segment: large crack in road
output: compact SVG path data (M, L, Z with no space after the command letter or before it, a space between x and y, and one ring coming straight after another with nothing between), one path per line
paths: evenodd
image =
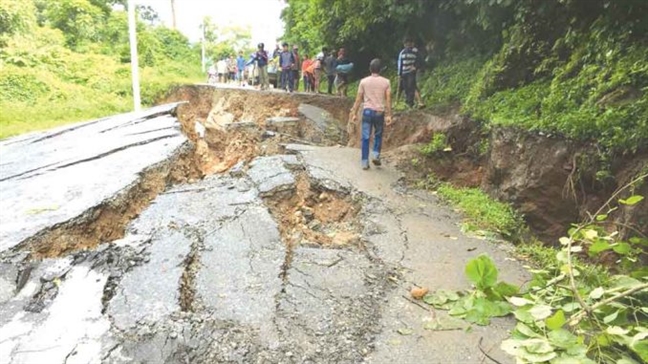
M450 213L429 196L412 195L397 188L398 174L388 168L367 173L356 167L357 151L331 145L345 134L331 112L303 102L292 111L258 112L261 122L247 120L246 113L224 117L235 100L214 100L208 118L184 104L180 120L175 119L177 105L163 106L143 113L120 116L0 143L0 151L9 157L0 169L0 177L21 174L27 179L5 178L0 184L3 199L15 216L4 210L0 239L0 357L11 363L237 363L479 362L477 342L481 336L491 345L504 336L511 323L501 319L491 328L443 335L423 330L424 321L437 313L425 312L402 297L412 284L467 286L461 275L464 260L485 251L501 263L505 277L514 282L524 279L522 269L497 246L462 236ZM498 351L490 354L505 362L511 360ZM413 330L414 336L399 335L403 327ZM450 234L462 237L454 242L442 238ZM154 135L176 131L164 140ZM67 163L71 158L88 161L81 164ZM287 105L300 95L285 96ZM310 145L289 143L302 139ZM22 163L27 146L31 149Z

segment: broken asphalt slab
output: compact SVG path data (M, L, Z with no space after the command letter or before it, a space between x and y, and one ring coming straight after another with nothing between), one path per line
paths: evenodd
M486 252L498 263L504 280L519 284L527 277L519 264L510 260L503 246L464 236L457 225L458 217L432 197L395 189L400 175L389 167L361 171L357 149L289 145L285 150L293 154L256 157L249 165L239 164L229 174L209 176L194 183L176 185L158 195L127 227L123 239L61 257L29 262L32 266L21 287L14 286L20 272L12 265L20 256L7 256L0 269L0 355L10 363L47 363L216 362L318 363L479 362L482 358L478 345L480 338L500 362L512 362L497 347L514 323L504 318L487 327L474 327L472 331L434 332L423 328L432 315L403 297L414 283L432 288L468 288L462 269L468 260ZM13 189L22 195L6 199L27 212L30 205L42 206L2 230L2 250L6 250L42 230L73 218L134 183L144 169L167 160L186 142L170 113L150 117L107 119L65 131L50 138L32 136L1 143L0 147L15 153L31 144L40 145L40 155L53 154L59 137L65 154L73 153L76 138L108 138L112 140L83 144L88 156L72 155L18 168L16 154L11 165L3 166L3 192ZM268 207L269 199L296 193L298 176L309 180L313 189L351 196L360 204L361 243L332 247L283 242L282 230L290 227ZM68 172L54 181L61 187L53 189L56 198L26 198L27 191L6 183L33 183L31 188L44 186L47 174ZM86 195L73 209L61 195L72 199L70 189ZM89 168L97 177L76 177ZM56 202L61 205L52 211L41 207ZM31 215L44 217L37 222L26 222ZM413 334L402 335L404 327Z
M0 142L0 154L2 161L0 168L0 196L2 203L0 214L0 252L14 247L42 230L78 217L84 212L115 196L136 182L142 172L151 167L164 162L177 153L186 140L180 130L178 121L172 114L177 104L171 104L136 113L126 114L21 137L7 139Z

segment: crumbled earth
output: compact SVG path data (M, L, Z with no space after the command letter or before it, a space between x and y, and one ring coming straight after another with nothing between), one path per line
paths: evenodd
M360 170L358 149L339 146L347 142L338 113L312 101L318 97L247 91L251 98L289 99L288 106L273 108L251 120L240 119L245 113L231 111L231 105L245 109L244 91L237 90L234 98L210 103L194 100L184 105L169 105L139 114L129 114L0 142L2 204L10 203L12 212L3 211L0 235L0 357L11 363L388 363L400 362L477 363L485 360L479 346L502 363L512 360L498 349L514 322L501 318L488 327L475 327L470 331L425 331L425 323L444 314L411 302L408 294L412 287L463 289L470 288L463 274L466 261L487 252L500 267L502 279L519 284L527 277L520 264L509 256L509 247L462 235L456 214L427 193L405 189L400 173L390 167ZM159 128L167 131L163 139L156 137ZM326 105L336 98L323 98Z

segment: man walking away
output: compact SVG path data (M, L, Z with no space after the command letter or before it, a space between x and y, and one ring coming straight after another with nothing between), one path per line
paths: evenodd
M398 71L399 81L401 84L406 96L406 104L410 107L414 106L415 93L417 88L416 83L416 72L418 64L418 50L413 47L413 42L410 38L406 38L404 42L404 48L400 53L398 59Z
M337 65L336 62L336 58L333 51L329 52L331 53L326 54L323 63L324 72L326 73L328 85L328 94L333 94L333 89L335 78L335 70Z
M381 76L380 77L381 63L379 59L375 59L370 62L370 69L371 75L361 80L359 86L357 96L353 107L351 110L353 124L357 122L358 107L363 103L361 135L362 135L361 165L364 170L369 170L369 147L372 128L374 133L374 142L372 160L377 167L381 165L380 155L382 142L382 138L385 121L387 126L392 125L391 104L391 92L389 80Z
M257 47L257 52L253 56L253 58L246 64L249 65L255 62L257 66L259 77L259 81L261 91L269 88L268 74L267 71L268 59L268 55L264 48L264 43L259 43Z
M237 61L237 72L238 70L237 77L237 81L239 82L239 86L243 86L244 78L244 71L246 62L242 52L239 52L239 54L236 61Z
M279 56L279 65L281 69L281 88L290 92L293 92L294 83L293 80L293 73L292 71L295 65L294 53L288 49L288 43L283 43L283 50Z

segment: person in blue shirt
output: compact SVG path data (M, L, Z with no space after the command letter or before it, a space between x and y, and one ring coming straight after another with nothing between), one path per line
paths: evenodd
M398 59L398 71L399 83L402 87L406 96L406 102L408 106L413 107L414 105L415 94L417 89L416 80L416 76L419 63L418 51L415 47L411 38L406 38L404 42L404 48L400 53Z
M239 54L236 60L237 68L237 75L236 77L239 84L241 86L243 85L244 77L243 78L244 73L244 69L246 64L245 58L243 56L243 52L239 52Z

